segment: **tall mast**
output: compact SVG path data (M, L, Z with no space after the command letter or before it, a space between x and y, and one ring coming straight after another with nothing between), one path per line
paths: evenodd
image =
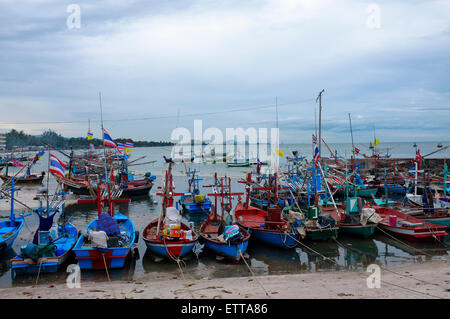
M319 92L318 96L316 99L316 104L318 100L319 102L319 133L318 131L319 137L318 135L319 143L318 147L319 149L319 160L321 160L321 124L321 120L322 104L321 106L322 95L324 91L324 88L323 90Z
M107 183L108 184L108 188L109 190L109 179L107 173L107 164L106 149L104 141L104 133L103 118L102 105L101 96L101 92L99 92L100 114L101 112L101 130L103 145L104 157L104 161L105 179L105 183ZM100 197L101 199L101 190L99 187L98 190L97 197Z
M50 174L49 170L50 164L50 148L48 145L48 162L47 179L47 192L46 196L47 210L47 216L49 213L49 184Z

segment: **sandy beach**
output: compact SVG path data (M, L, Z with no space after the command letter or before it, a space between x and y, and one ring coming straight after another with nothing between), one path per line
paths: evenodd
M15 287L0 289L0 298L13 299L19 298L32 299L60 298L65 299L110 299L114 298L123 299L222 299L284 298L291 299L311 298L328 299L332 298L383 299L425 298L429 299L450 298L450 268L446 260L426 262L409 266L381 271L381 288L367 288L367 278L371 273L354 271L340 272L328 272L270 276L222 278L208 280L206 279L194 280L184 279L180 276L166 275L150 276L146 279L138 281L91 282L81 281L80 288L70 288L65 284L45 284L34 286Z
M45 186L36 187L17 186L21 189L15 193L15 197L16 201L15 206L16 213L25 212L29 212L29 210L26 206L30 208L35 209L40 207L40 203L36 196L39 189ZM10 212L10 200L5 194L4 199L0 200L0 212ZM72 205L77 204L78 196L71 194L65 195L65 203L66 207ZM50 194L54 194L51 191Z

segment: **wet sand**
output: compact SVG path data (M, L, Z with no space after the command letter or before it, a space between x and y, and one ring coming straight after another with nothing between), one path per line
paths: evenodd
M29 210L26 206L32 209L40 208L40 201L37 199L35 199L39 189L43 187L23 187L19 186L20 190L16 192L15 197L16 201L15 204L15 208L16 214L22 212L28 212ZM0 200L0 212L10 212L10 200L5 194L4 199ZM65 207L72 205L77 204L77 196L72 194L65 195ZM24 205L20 204L23 203Z
M327 272L287 275L208 279L192 280L167 274L149 275L139 281L89 282L81 281L81 288L68 288L66 284L50 284L0 289L0 297L11 299L17 298L34 299L58 298L67 299L109 299L113 298L126 299L153 299L157 298L166 299L229 299L277 298L296 299L308 298L321 299L349 298L366 299L402 299L406 298L423 299L450 298L450 268L447 260L433 261L381 271L381 288L367 288L367 278L371 273L354 271L340 272Z

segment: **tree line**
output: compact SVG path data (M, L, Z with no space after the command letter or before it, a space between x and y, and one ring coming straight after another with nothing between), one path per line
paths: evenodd
M75 137L67 138L51 130L45 131L42 135L36 136L30 135L23 132L12 129L11 131L5 134L6 140L6 148L9 150L17 148L46 146L48 144L56 148L67 149L73 148L75 149L89 148L92 143L96 148L102 146L103 140L94 138L95 139L89 140L85 137ZM130 142L134 143L134 147L136 147L170 146L175 145L171 142L158 141L135 141L129 138L119 138L114 141L117 142L123 143Z

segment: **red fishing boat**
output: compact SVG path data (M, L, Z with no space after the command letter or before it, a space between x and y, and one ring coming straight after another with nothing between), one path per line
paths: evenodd
M246 199L245 203L240 202L236 207L234 214L237 222L240 226L251 230L251 237L259 241L273 246L285 248L293 248L297 242L298 234L293 226L291 230L288 227L288 223L285 219L281 218L281 209L277 204L273 205L268 205L267 212L258 208L249 205L250 185L253 184L251 180L251 173L248 173L247 180L242 183L246 183ZM268 194L269 204L271 201L271 191L270 174L269 177L269 187L265 188L255 188L253 189L267 190ZM276 190L277 188L276 173L274 184ZM276 193L274 203L277 203Z
M161 212L160 216L149 223L145 228L143 232L143 238L146 245L150 252L162 257L168 257L175 261L192 251L194 245L198 238L197 234L187 225L181 221L181 215L173 205L173 196L181 196L185 193L174 193L173 178L171 173L173 162L170 160L168 171L166 171L165 182L162 192L156 194L163 197L161 205Z
M414 217L394 209L385 207L375 206L372 206L382 219L378 224L382 229L405 239L412 241L429 241L436 240L440 241L447 235L446 231L447 227L445 226L434 224Z

